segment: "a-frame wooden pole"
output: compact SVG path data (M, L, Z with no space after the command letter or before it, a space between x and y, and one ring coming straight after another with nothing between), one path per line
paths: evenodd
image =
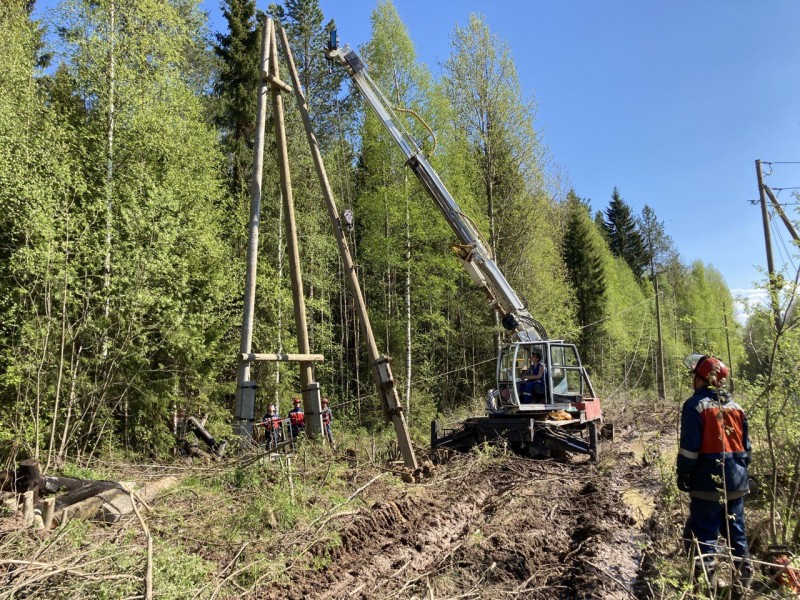
M310 354L310 350L297 233L284 115L282 92L290 88L280 80L276 38L274 32L270 37L271 46L268 77L271 87L273 116L277 146L278 162L285 219L287 246L287 255L289 266L298 349L299 354ZM300 377L303 394L306 428L306 434L312 437L322 434L321 406L318 385L314 382L312 362L300 362ZM273 20L267 19L269 26L274 28Z
M262 33L260 60L260 78L258 90L257 111L251 192L250 219L248 229L248 238L243 320L240 350L241 354L250 355L252 348L255 297L261 204L261 192L263 176L264 144L267 101L268 81L265 77L271 48L270 37L274 32L270 27L270 21L266 21ZM234 432L246 439L252 439L253 432L255 385L250 379L251 366L249 361L240 359L237 378L236 404L234 414Z
M348 286L353 296L362 332L365 338L374 380L384 408L390 417L395 428L399 447L406 467L417 470L417 463L401 402L394 381L388 359L379 353L370 322L366 306L346 239L343 233L335 200L326 172L317 140L314 133L310 117L286 34L283 28L279 28L282 43L287 56L290 74L298 106L301 114L315 167L320 183L337 242L339 252L345 271Z

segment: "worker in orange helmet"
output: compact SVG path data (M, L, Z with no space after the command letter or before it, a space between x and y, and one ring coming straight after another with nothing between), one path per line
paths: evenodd
M322 398L322 410L321 414L323 422L324 433L326 438L330 444L331 448L335 451L335 445L333 437L331 424L333 419L332 416L332 412L329 406L330 403L328 398Z
M288 416L290 420L290 424L292 436L293 439L298 437L304 430L305 426L304 416L305 417L301 399L298 397L293 397L293 409L289 411Z
M748 434L748 422L743 410L722 387L729 374L727 366L720 360L709 355L692 354L683 361L692 374L694 393L682 406L680 446L677 462L677 481L679 489L690 494L689 516L684 531L684 543L688 553L695 553L695 575L700 579L707 577L713 584L717 538L720 532L729 544L740 573L731 598L742 597L752 578L753 571L745 530L744 497L749 491L748 469L751 447Z

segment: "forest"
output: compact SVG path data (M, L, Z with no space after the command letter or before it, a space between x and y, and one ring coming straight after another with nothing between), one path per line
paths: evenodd
M36 0L6 0L0 4L0 44L5 60L0 79L0 455L8 466L24 458L37 458L46 471L103 460L168 460L174 451L179 414L208 415L209 430L222 439L230 436L241 331L261 27L267 15L286 28L338 206L354 215L347 233L380 351L390 356L413 439L426 446L431 419L479 413L494 379L497 350L507 334L450 250L454 235L340 69L330 71L322 52L336 23L314 0L288 0L261 13L253 0L222 0L226 30L211 31L198 0L65 0L42 21L31 17ZM793 300L796 278L790 273L772 288L785 316L779 324L769 309L750 307L745 325L736 321L734 297L714 264L684 260L661 219L645 199L626 197L624 180L604 198L587 198L564 177L537 123L537 98L523 94L510 47L479 14L466 15L450 35L450 52L433 71L417 60L414 43L391 0L381 0L371 13L372 37L359 48L372 77L395 106L418 112L435 136L411 116L407 123L469 220L479 229L500 268L553 338L576 342L595 386L616 415L656 406L672 425L692 385L681 360L690 353L714 354L731 367L737 393L750 416L757 473L774 543L800 543L800 408L796 367L800 351ZM336 415L337 428L355 437L386 434L355 313L299 114L287 101L286 120L311 351L325 355L315 374ZM274 137L267 135L253 349L257 352L294 352L296 344ZM279 363L254 366L259 416L274 401L283 414L300 388L296 367Z
M28 18L32 3L12 2L5 7L3 41L9 63L3 79L2 136L2 363L0 443L6 453L14 451L55 461L117 451L167 453L172 445L173 412L212 413L222 423L231 412L241 317L260 38L254 2L233 1L224 6L229 31L211 35L196 2L69 2L60 6L51 43L42 24ZM362 49L373 78L396 105L413 107L435 131L437 149L430 159L469 218L477 224L503 272L553 337L575 341L604 396L658 387L655 285L659 286L667 396L678 397L687 390L674 389L684 356L696 350L731 359L735 374L744 359L743 341L733 317L734 301L720 273L711 264L684 263L653 207L636 214L619 189L610 190L606 209L594 215L579 190L567 189L549 167L553 160L535 126L536 100L522 96L510 51L477 14L452 34L452 53L442 64L439 80L415 61L414 47L392 3L382 3L372 14L373 36ZM335 70L330 74L322 53L333 25L314 2L298 1L271 8L287 29L338 204L355 215L349 238L380 347L391 358L412 427L426 432L431 417L482 401L491 380L501 327L451 253L452 234L380 128ZM327 356L316 375L341 415L355 427L381 426L353 311L298 114L288 110L287 121L311 349ZM268 136L253 348L263 352L291 351L295 342L280 204L273 138ZM274 397L286 403L299 383L291 368L269 366L257 374L261 412Z

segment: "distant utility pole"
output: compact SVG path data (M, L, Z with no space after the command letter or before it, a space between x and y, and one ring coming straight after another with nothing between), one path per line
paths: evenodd
M769 280L768 285L768 289L773 311L774 324L776 331L780 331L781 323L780 312L777 295L774 267L771 244L771 235L769 225L769 216L766 201L765 187L763 183L763 173L760 158L755 161L756 169L763 225L767 257L768 275Z
M723 318L725 331L728 362L728 367L730 372L729 379L730 390L731 392L735 391L733 369L732 354L730 344L730 335L727 316L727 309L726 304L724 301L722 305L723 311Z

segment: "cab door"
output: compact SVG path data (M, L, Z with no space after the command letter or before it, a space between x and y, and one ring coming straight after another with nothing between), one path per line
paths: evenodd
M497 387L499 394L499 400L500 406L507 408L518 407L520 403L518 388L517 359L519 348L519 344L510 344L501 348L497 363Z
M593 391L580 360L576 347L572 344L557 343L550 346L550 358L551 370L549 375L552 392L552 402L579 402L585 397L593 397Z

